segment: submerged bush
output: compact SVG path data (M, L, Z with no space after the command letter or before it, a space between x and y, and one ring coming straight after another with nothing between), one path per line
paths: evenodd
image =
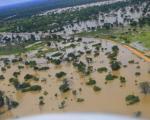
M145 94L145 95L150 93L150 82L141 82L139 86L140 86L141 92Z
M128 95L125 99L127 103L127 105L131 105L136 103L140 101L139 97L134 95Z
M86 85L95 85L96 83L96 81L90 78L88 82L86 82Z
M115 79L119 77L111 74L108 74L105 78L105 80L110 81Z
M0 75L0 80L4 80L5 79L4 75Z
M63 72L56 73L56 75L54 75L58 78L61 78L67 75L66 74L66 73L62 71Z
M38 85L34 85L30 87L25 89L22 89L22 92L35 91L41 91L42 89L42 87Z
M102 68L98 68L97 71L100 73L107 72L108 71L106 67L100 67Z
M126 82L126 78L121 76L120 77L120 81L121 83L125 83Z
M121 67L121 63L117 61L112 61L111 64L111 69L115 71L120 69Z
M95 92L101 91L101 88L97 86L94 86L93 89Z
M69 84L67 80L64 80L62 85L60 85L59 90L64 93L70 90L70 88Z
M77 98L77 102L84 102L84 99L82 98Z

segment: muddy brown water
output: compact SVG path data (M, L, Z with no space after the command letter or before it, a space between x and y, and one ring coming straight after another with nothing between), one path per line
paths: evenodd
M35 75L41 79L46 78L47 82L46 83L39 81L37 82L31 81L31 85L37 84L42 86L42 92L31 92L23 93L16 91L13 85L8 86L9 82L9 78L13 77L13 72L18 71L18 64L12 64L10 69L9 69L4 73L0 72L0 74L4 75L6 79L4 81L0 81L0 90L5 91L5 94L11 98L19 102L19 106L15 109L10 110L4 114L0 115L0 119L4 120L5 119L19 117L27 116L46 113L72 112L89 112L118 114L132 116L135 112L140 111L142 112L142 118L150 118L150 95L145 96L141 92L138 85L135 85L135 80L139 82L146 81L150 81L150 75L148 72L150 69L150 63L146 62L142 59L133 54L126 48L120 45L118 45L120 49L119 53L118 58L122 63L122 65L127 65L127 68L122 67L118 72L112 72L113 74L126 77L127 82L120 88L121 82L120 84L119 78L113 81L105 84L105 77L111 70L109 66L109 60L105 54L106 52L111 51L111 47L115 44L110 41L100 40L103 48L108 48L103 53L102 50L97 58L93 54L89 55L94 61L90 64L96 69L102 67L106 67L110 70L106 73L99 73L95 71L89 76L84 76L78 72L78 71L71 63L63 62L61 65L57 66L50 63L45 65L50 67L50 69L46 71L35 72L32 68L26 67L21 71L21 75L18 77L20 82L24 82L24 77L27 73ZM72 90L77 90L77 94L78 95L74 96L71 91L64 94L60 93L59 88L60 84L62 84L62 80L55 77L55 73L62 71L67 73L66 77L70 84ZM134 94L140 96L140 102L136 104L130 106L126 105L125 97L130 94ZM92 87L85 84L90 77L96 80L96 85L103 89L99 92L95 92ZM44 98L45 105L39 106L39 96L43 96ZM64 109L59 109L59 106L64 99L66 102ZM129 64L128 61L133 59L140 64ZM85 101L81 103L76 102L77 98L84 98ZM84 41L92 40L95 41L100 41L93 38L83 38ZM84 55L79 59L86 63L85 59L86 55ZM137 77L135 76L135 72L141 72L141 76ZM43 95L43 91L48 91L48 95ZM139 69L135 68L139 65L141 68ZM78 89L82 88L81 93ZM55 97L56 92L58 95L58 97ZM48 76L51 75L51 77Z

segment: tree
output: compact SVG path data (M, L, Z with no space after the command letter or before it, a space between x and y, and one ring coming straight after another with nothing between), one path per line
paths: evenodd
M4 92L0 91L0 107L3 107L5 103L4 102L3 93Z
M112 70L114 70L115 71L120 69L121 68L120 64L121 66L121 63L117 61L112 61L111 66Z
M145 95L150 93L150 82L141 82L140 85L141 92L145 94Z

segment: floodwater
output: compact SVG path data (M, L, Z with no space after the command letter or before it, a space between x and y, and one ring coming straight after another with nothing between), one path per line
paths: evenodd
M0 116L0 119L3 119L19 117L33 115L46 113L71 112L86 112L109 113L118 114L124 115L133 116L135 112L141 111L143 118L150 118L150 113L149 115L150 107L150 96L148 95L146 96L142 94L137 84L143 81L150 81L150 75L148 72L150 69L150 63L146 62L142 59L131 53L128 49L124 47L119 44L109 41L105 40L101 40L93 38L83 38L82 42L77 45L77 49L84 52L84 46L88 47L88 49L92 50L92 54L88 55L85 52L80 58L80 60L87 64L86 59L87 56L91 57L94 61L90 64L94 69L90 76L85 76L78 72L78 71L72 64L65 61L61 63L62 64L57 66L51 63L47 63L45 59L41 57L41 63L39 62L39 66L48 66L51 68L46 71L35 71L31 68L26 66L25 68L21 70L21 75L18 77L20 82L24 82L24 77L27 73L32 74L41 79L37 82L31 80L30 84L34 85L37 84L42 86L42 91L38 92L31 92L23 93L16 91L13 85L9 85L9 78L13 77L13 72L18 71L18 64L23 64L21 63L12 64L10 69L9 69L4 73L0 72L0 74L4 75L6 79L4 81L0 81L0 89L5 92L7 96L19 102L19 106L15 109L13 109ZM118 60L121 61L122 65L127 65L127 67L122 67L118 72L112 72L110 68L109 60L105 54L111 50L111 47L115 44L119 45L119 51ZM71 89L70 91L64 94L59 91L59 87L62 83L62 79L57 79L55 76L56 73L62 71L67 72L66 78L69 82ZM124 76L127 80L125 84L121 84L119 79L109 82L105 85L105 76L110 72L115 75L120 76ZM134 94L140 97L140 102L136 104L132 105L126 105L125 97L130 94ZM99 51L100 55L94 58L94 49L91 45L96 43L102 43L102 48L108 48L103 51L101 50ZM95 92L92 87L85 84L90 78L92 78L97 81L96 86L99 86L102 90L98 92ZM108 67L108 73L99 73L95 70L100 67ZM39 97L43 95L45 105L41 106L39 104ZM77 52L76 48L72 49L73 48L66 48L66 55L70 52ZM66 100L64 109L59 109L60 103L65 100ZM84 102L78 103L76 98L83 98ZM69 42L65 44L58 43L60 47L65 47ZM75 97L72 93L72 90L77 90L77 94ZM129 64L128 61L130 60L134 60L136 64ZM141 72L141 76L135 76L135 72ZM48 94L46 96L42 93L47 90ZM23 59L33 60L34 59L28 57ZM46 82L42 82L43 79L47 79ZM35 56L34 60L39 60ZM137 66L140 66L140 69L137 69ZM54 95L57 93L57 97ZM78 90L81 88L83 90Z

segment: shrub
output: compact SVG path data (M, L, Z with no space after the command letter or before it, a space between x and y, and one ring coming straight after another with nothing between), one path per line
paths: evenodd
M97 86L94 86L93 89L95 92L101 91L101 88Z
M19 104L19 103L15 101L11 101L11 106L12 108L16 108Z
M115 45L112 47L112 51L116 52L117 51L118 53L119 49L117 45Z
M90 78L88 82L86 82L86 85L95 85L96 83L96 81Z
M42 87L38 85L34 85L30 87L25 89L22 89L22 92L35 91L41 91L42 89Z
M121 63L117 61L112 61L111 65L111 69L115 71L120 69L121 67Z
M0 97L0 107L3 107L5 103L4 100L3 96L1 94Z
M141 82L140 84L141 92L145 94L145 95L150 93L150 82Z
M84 99L82 98L77 98L77 102L84 102Z
M0 80L4 80L5 79L4 75L0 75Z
M62 71L63 72L56 73L56 75L54 75L58 78L61 78L67 75L66 74L66 73Z
M62 85L60 85L59 90L64 93L70 90L70 88L67 80L64 80Z
M14 77L18 77L20 74L20 72L14 72L13 75Z
M110 81L115 79L119 77L116 76L111 74L108 74L105 78L105 80Z
M20 65L19 64L18 69L23 69L25 67Z
M62 55L62 53L58 53L60 52L53 54L52 57L57 57Z
M5 66L4 68L3 66L1 69L2 72L5 72L6 70Z
M60 65L61 61L56 59L52 59L51 62L56 65Z
M26 74L24 77L25 80L28 80L33 78L34 76L30 74Z
M120 77L120 81L121 83L125 83L126 82L126 78L121 76Z
M129 60L128 63L130 64L134 64L136 62L133 60Z
M98 68L97 71L100 73L107 72L107 68L105 67L100 67L102 68Z
M140 72L136 72L135 74L136 76L140 76L142 74Z
M125 99L127 103L127 105L131 105L136 103L140 101L139 97L134 95L128 95Z

